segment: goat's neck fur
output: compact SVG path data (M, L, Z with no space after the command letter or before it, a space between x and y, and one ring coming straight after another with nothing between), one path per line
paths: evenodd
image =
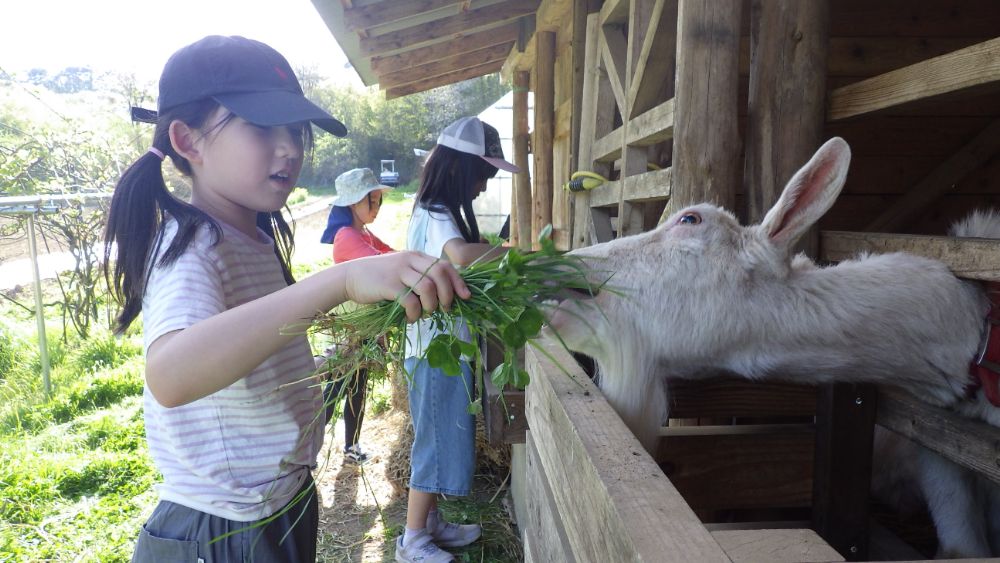
M864 257L824 269L800 262L782 283L758 283L754 279L736 288L744 302L739 315L733 315L729 322L735 332L727 350L720 348L709 353L721 360L716 366L750 378L772 376L808 383L831 381L866 381L904 386L930 402L949 405L961 396L968 379L968 366L979 345L986 305L979 286L956 279L942 263L902 253ZM694 365L713 365L710 355L696 359ZM725 330L725 311L720 311L719 330Z

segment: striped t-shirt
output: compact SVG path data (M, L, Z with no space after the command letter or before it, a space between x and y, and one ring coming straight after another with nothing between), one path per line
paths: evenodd
M152 456L164 480L158 487L160 498L230 520L247 521L268 517L290 501L308 476L322 443L322 399L319 387L308 381L278 389L284 384L298 381L315 370L308 341L304 335L293 340L248 375L224 389L189 404L173 408L162 407L145 387L144 410L147 438ZM145 349L166 333L190 327L200 321L283 288L287 285L274 250L274 241L260 230L256 240L220 222L223 236L215 247L211 230L203 225L185 252L170 266L152 268L143 302L143 316ZM176 221L166 222L159 252L164 252L177 231ZM238 331L228 337L241 338Z

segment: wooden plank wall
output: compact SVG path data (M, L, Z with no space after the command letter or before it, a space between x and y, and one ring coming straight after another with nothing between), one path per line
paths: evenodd
M533 381L527 388L527 416L529 423L529 490L535 490L540 505L527 509L538 525L522 528L526 547L526 561L655 561L659 562L730 561L668 479L569 354L554 340L544 338L538 341L543 351L529 347L526 352L526 364ZM563 543L561 534L551 532L560 522L567 541Z
M957 155L970 154L969 143L1000 118L1000 89L993 74L1000 72L995 53L981 57L982 44L997 43L1000 33L1000 6L990 0L972 0L960 2L832 0L830 22L831 42L828 67L829 110L826 136L842 135L852 147L853 159L844 192L821 223L821 229L859 231L873 230L922 234L945 234L946 226L973 207L1000 204L1000 162L997 135L989 134L990 146L972 146L980 155L942 170L938 169ZM862 102L847 102L847 98L872 100L932 93L944 81L952 89L962 82L988 79L994 83L952 94L944 87L936 98L848 118L851 108L864 107ZM942 190L912 212L878 220L905 195L927 178ZM968 47L974 52L965 56L960 50ZM931 58L944 55L944 60L936 63ZM889 98L879 97L887 91Z

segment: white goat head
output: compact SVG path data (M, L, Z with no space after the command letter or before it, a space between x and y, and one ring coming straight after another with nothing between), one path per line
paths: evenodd
M833 204L845 180L850 158L849 147L836 137L823 145L806 165L795 174L761 224L742 227L730 212L704 203L678 211L654 231L577 250L598 277L613 273L610 283L624 292L601 291L593 300L566 301L552 313L549 324L572 349L592 356L598 364L600 385L607 398L648 450L655 447L658 429L668 415L664 377L695 378L727 372L750 378L777 377L807 383L830 381L870 381L903 385L933 403L948 405L963 396L970 360L977 349L987 301L978 286L957 280L940 262L901 253L862 257L830 267L818 267L804 256L792 256L794 245Z

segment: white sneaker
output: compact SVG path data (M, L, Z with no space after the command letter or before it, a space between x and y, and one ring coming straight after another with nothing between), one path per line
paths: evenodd
M360 447L358 443L344 449L344 460L359 465L365 465L369 460L369 456Z
M441 547L460 547L468 545L475 541L481 536L482 530L480 525L476 524L456 524L443 521L439 521L435 529L430 531L430 535L434 543Z
M452 554L439 548L432 540L430 535L426 531L422 531L415 536L404 546L402 542L403 535L399 536L396 541L396 546L395 561L401 563L447 563L455 560Z

